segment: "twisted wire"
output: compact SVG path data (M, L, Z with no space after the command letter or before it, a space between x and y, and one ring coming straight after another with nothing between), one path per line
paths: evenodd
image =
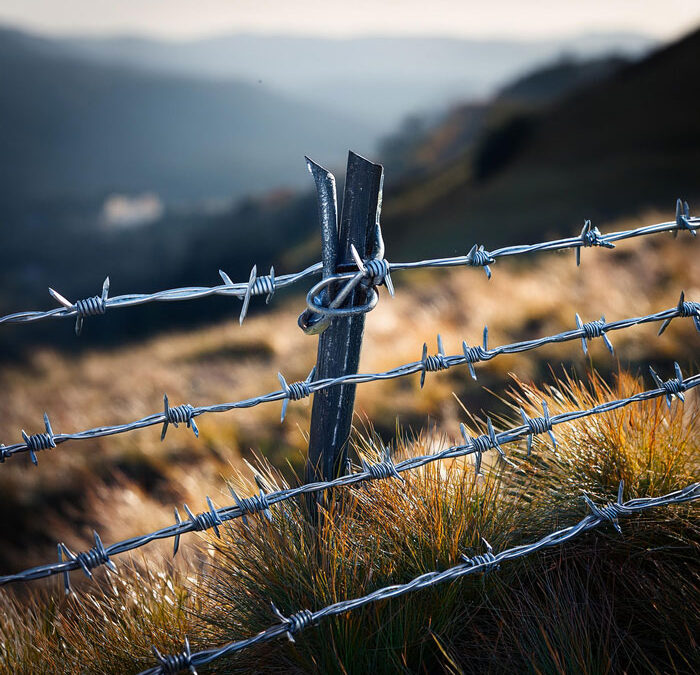
M75 304L76 315L80 317L86 317L102 315L106 313L107 306L105 300L98 296L92 296L94 297L77 300Z
M254 407L261 404L279 401L283 402L282 420L286 412L286 404L290 401L305 398L318 391L331 387L346 384L357 384L394 379L416 374L424 381L426 372L447 369L466 364L470 366L476 361L488 361L502 354L520 353L551 344L586 338L592 329L583 327L591 324L583 324L579 328L544 337L502 345L485 350L481 347L466 347L462 344L462 353L453 355L427 355L427 345L424 345L424 357L419 361L403 364L383 372L350 374L333 378L313 379L314 370L306 380L288 384L279 373L282 389L239 401L200 406L186 406L188 419L195 429L194 419L204 414L228 412L232 410ZM52 434L52 447L69 441L99 438L124 433L157 425L164 425L161 437L165 437L165 423L171 423L165 412L148 415L138 420L113 426L106 425L72 433ZM664 321L681 316L678 306L670 309L648 315L609 322L591 322L601 334L647 323ZM15 454L33 451L24 435L24 442L6 445L2 457L6 459Z
M189 427L195 410L193 406L189 404L183 404L178 406L169 408L167 416L168 422L176 425L179 423L186 423Z
M206 519L192 516L186 521L180 521L159 530L120 541L105 548L107 555L112 556L136 549L157 540L172 538L178 539L183 534L202 530L205 524L215 529L221 523L246 516L246 507L239 506L241 499L236 497L236 505L215 509L209 500L210 510ZM437 453L408 458L394 465L395 475L417 469L433 462L476 454L477 461L483 453L493 448L499 450L501 445L511 443L531 433L529 425L523 424L491 435L483 435L475 438L465 437L465 443L451 446ZM309 483L268 493L259 504L268 507L278 503L290 500L304 494L315 493L338 487L348 486L384 477L384 471L380 469L374 473L363 461L363 471L344 475L332 480ZM647 401L668 395L665 388L659 387L623 398L605 402L585 410L570 411L549 417L552 427L591 416L613 411L637 402ZM0 576L0 586L19 581L28 581L47 577L77 569L79 565L72 560L35 567L18 573ZM682 380L686 390L700 386L700 373Z
M291 627L300 630L323 619L344 614L375 602L398 597L426 588L453 581L474 574L491 570L502 563L533 554L542 550L563 544L609 521L608 512L600 508L598 513L589 514L576 523L551 533L533 542L514 546L495 554L489 552L466 560L445 570L425 573L404 584L397 584L381 588L363 596L339 601L314 612L305 610L301 622L292 624L292 618L287 618L275 611L281 621L249 638L232 642L221 646L192 653L191 662L198 666L210 663L224 656L230 655L255 645L289 634ZM694 483L682 489L659 497L636 498L619 505L619 515L627 515L655 508L694 501L700 498L700 483ZM169 675L160 664L140 673L140 675Z
M530 253L568 249L580 250L581 246L593 245L607 247L617 241L664 232L676 232L687 230L694 234L700 225L700 218L683 215L676 220L632 229L602 234L592 231L588 234L552 240L535 244L515 245L487 251L481 247L476 249L476 258L471 251L466 255L405 262L390 262L383 259L376 263L371 260L364 262L365 267L370 266L373 276L381 264L384 278L389 278L389 272L425 268L437 268L472 265L475 259L484 262L487 255L490 263L498 258ZM149 294L128 294L106 298L103 308L124 308L154 302L170 302L197 299L217 295L237 297L243 299L247 295L271 295L274 290L290 286L322 272L322 262L317 262L298 272L274 277L274 281L269 277L256 277L252 285L248 282L227 282L214 286L183 287L164 290ZM45 311L21 311L0 317L0 323L27 323L48 319L72 317L80 314L77 303L71 306L64 306ZM332 282L347 280L349 275L336 275L330 278Z
M287 393L289 400L296 401L310 396L312 392L309 383L305 381L295 381L297 382L288 383Z
M591 321L593 322L584 323L581 327L585 338L592 339L600 337L604 334L606 325L603 320Z

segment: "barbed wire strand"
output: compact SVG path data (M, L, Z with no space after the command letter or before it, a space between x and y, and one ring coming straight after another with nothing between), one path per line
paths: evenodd
M235 409L250 408L261 404L279 401L283 402L282 421L289 401L299 400L323 389L344 384L360 384L394 379L420 373L422 387L427 372L434 372L468 364L472 377L476 379L474 364L488 361L502 354L513 354L532 350L546 345L581 339L587 354L587 340L602 336L611 349L606 333L652 322L663 322L661 333L672 319L682 317L694 317L696 327L700 332L700 303L686 301L681 293L681 300L676 307L648 315L609 322L602 320L582 324L576 314L578 328L552 335L488 348L488 327L484 328L482 346L470 347L463 341L461 354L445 355L442 339L438 334L438 355L428 355L425 342L421 359L379 373L360 373L313 380L313 371L305 381L289 383L278 373L283 389L239 401L200 406L184 405L170 407L166 395L164 399L164 410L131 422L115 425L106 425L72 433L43 433L30 436L23 431L23 442L0 447L0 463L18 453L29 452L33 463L37 464L36 453L59 445L68 441L94 439L134 431L152 426L163 425L161 441L169 424L185 423L198 436L198 429L194 419L204 414L228 412Z
M216 509L207 497L208 510L195 516L186 505L188 520L183 521L175 508L176 523L159 530L120 541L105 548L100 545L88 553L91 560L100 560L105 563L113 556L138 548L157 540L175 538L174 552L177 552L180 535L212 528L219 535L218 526L227 521L259 513L270 517L269 508L275 504L292 499L303 494L319 492L332 488L352 485L372 480L396 477L404 471L414 470L432 462L476 454L475 471L479 475L482 455L493 448L497 451L501 459L512 465L511 461L507 459L501 446L527 436L529 446L531 436L551 432L555 426L618 409L634 403L661 397L676 396L700 384L700 373L684 379L671 378L655 389L643 391L628 397L605 402L585 410L570 411L551 416L546 410L544 418L533 418L516 427L496 433L489 417L487 421L488 433L470 438L464 426L459 425L465 443L451 446L437 453L409 458L395 465L386 449L380 462L371 465L363 461L363 471L344 475L332 480L309 483L264 494L259 478L260 496L241 498L232 491L235 505ZM39 566L14 574L0 576L0 586L14 582L34 580L68 572L83 567L79 559L63 560L59 557L59 562Z
M28 323L47 319L76 317L76 333L79 334L85 317L103 314L114 308L124 308L154 302L166 302L190 300L219 295L237 297L243 300L240 318L241 324L247 313L251 296L265 295L268 302L277 289L285 288L322 272L322 263L318 262L296 273L275 276L273 267L268 275L258 276L256 265L252 269L248 281L234 283L224 271L219 271L223 284L215 286L197 286L168 289L148 294L130 294L108 297L109 277L104 282L102 295L71 302L52 289L50 293L63 306L44 311L22 311L0 317L0 323ZM422 260L409 262L392 262L380 260L390 287L390 272L426 268L440 268L462 266L484 267L490 279L491 272L488 266L499 258L535 252L575 249L580 263L580 249L586 247L614 248L614 242L657 233L687 231L694 235L700 226L700 217L692 217L677 207L676 220L632 229L614 232L603 235L586 220L580 235L540 243L509 246L489 251L474 245L467 255ZM379 262L364 261L371 263L363 272L369 277L377 275ZM327 278L326 283L351 279L346 273Z
M401 596L443 583L450 582L473 574L489 572L505 562L526 556L542 550L563 544L608 522L612 524L621 533L618 518L650 509L694 501L700 498L700 483L694 483L684 488L659 497L636 498L622 503L623 483L619 485L617 501L599 508L585 493L583 498L592 512L575 524L553 532L532 543L517 545L494 554L492 547L484 540L487 553L470 557L462 555L464 562L440 571L427 572L404 584L396 584L378 589L366 595L333 603L317 611L302 610L286 617L272 604L272 611L281 621L249 638L231 642L220 647L207 649L192 653L186 639L184 652L169 658L176 659L177 669L169 669L161 656L159 665L143 671L139 675L175 675L182 670L204 665L222 657L234 654L259 643L267 642L286 635L292 641L294 635L324 619L344 614L369 604Z

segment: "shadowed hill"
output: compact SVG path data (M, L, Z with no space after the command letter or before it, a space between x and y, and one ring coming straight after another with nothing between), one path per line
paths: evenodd
M696 31L681 41L621 70L602 82L576 91L543 111L508 118L482 136L475 150L450 165L436 169L428 178L387 195L384 222L390 241L401 239L400 252L411 251L410 242L420 241L425 254L463 249L479 238L488 246L540 237L547 231L573 232L588 217L600 222L645 207L671 208L679 195L693 202L700 196L700 124L697 113L700 102L700 32ZM429 224L431 236L427 241L421 235Z
M171 201L236 197L265 191L281 185L299 185L304 178L302 158L305 153L329 158L341 155L352 142L360 150L369 137L367 130L351 119L273 92L261 85L232 81L214 81L140 71L126 67L94 63L66 55L65 51L49 42L4 29L0 34L0 141L0 204L33 203L48 199L102 197L106 191L152 190Z

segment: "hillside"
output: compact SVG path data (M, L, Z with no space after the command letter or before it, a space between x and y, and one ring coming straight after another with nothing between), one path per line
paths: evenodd
M482 135L475 150L447 165L435 166L428 176L388 193L383 221L386 230L402 241L400 251L411 251L410 242L421 241L421 234L430 227L431 237L422 241L424 254L469 247L476 239L488 246L529 239L546 231L571 231L587 217L595 222L629 212L630 208L668 207L681 195L693 205L700 197L700 126L696 113L700 100L700 31L695 33L637 63L624 67L602 82L580 89L544 110L508 118Z
M350 144L365 152L370 135L366 127L341 113L300 102L257 83L221 81L157 73L91 61L64 54L51 43L3 29L0 35L0 144L3 160L0 170L0 206L28 202L34 208L46 200L98 199L108 192L154 191L169 202L238 197L251 193L258 194L276 187L304 184L303 154L331 160L342 155Z

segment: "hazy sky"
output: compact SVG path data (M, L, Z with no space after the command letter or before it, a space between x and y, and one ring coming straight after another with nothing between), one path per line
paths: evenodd
M114 33L135 32L172 38L178 38L241 31L328 35L397 34L421 34L490 37L517 37L530 38L589 30L622 30L639 31L665 38L677 36L700 24L700 0L348 0L0 0L0 21L50 33Z

